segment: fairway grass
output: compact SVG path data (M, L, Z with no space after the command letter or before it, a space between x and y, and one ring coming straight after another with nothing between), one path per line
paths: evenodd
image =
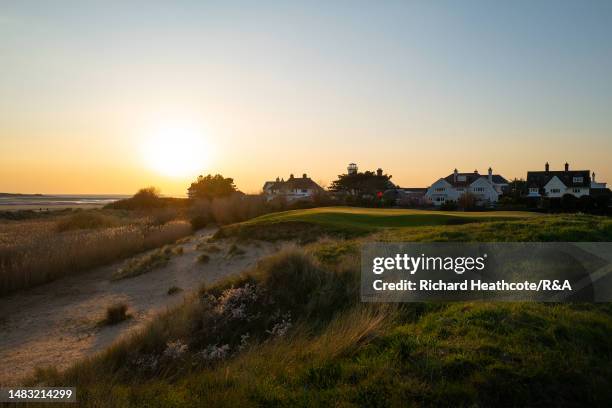
M513 221L541 217L541 214L515 211L463 212L434 211L411 209L388 209L341 207L324 207L311 209L288 211L264 215L248 221L224 227L216 237L235 236L246 239L278 240L291 239L297 239L303 242L310 242L317 239L322 235L327 235L345 238L352 238L387 229L395 229L433 226L445 226L497 221Z
M357 226L367 228L377 228L434 225L444 225L455 222L460 223L493 220L509 220L541 216L541 214L531 212L513 211L466 212L406 209L357 208L341 206L343 207L325 207L301 210L296 210L267 214L245 222L245 224L270 223L292 221L298 221L347 226Z

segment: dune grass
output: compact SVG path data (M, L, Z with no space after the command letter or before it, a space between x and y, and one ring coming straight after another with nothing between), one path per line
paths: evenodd
M164 266L168 264L173 254L175 254L175 249L170 246L165 246L161 248L144 255L130 259L120 268L112 274L111 280L120 280L138 276Z
M173 242L191 233L191 226L186 221L172 221L162 225L152 225L138 217L124 217L120 220L114 215L102 214L97 209L93 215L85 215L89 211L83 211L71 216L62 217L58 220L53 217L31 220L9 221L0 223L0 296L15 291L51 281L63 276L74 274L99 266L115 262L137 253Z
M118 226L123 222L117 217L97 211L92 210L90 211L79 211L65 217L61 217L56 224L56 228L59 232L84 229L97 229L114 227Z

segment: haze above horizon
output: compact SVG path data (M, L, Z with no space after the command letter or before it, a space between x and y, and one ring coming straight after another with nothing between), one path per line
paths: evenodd
M238 188L248 193L259 190L265 181L304 173L326 186L353 161L365 171L382 167L401 186L426 186L455 169L485 173L488 167L508 178L525 177L527 170L541 170L547 160L556 171L568 160L571 168L595 170L598 180L612 182L612 10L612 1L470 2L311 2L300 4L281 2L208 3L197 1L58 1L54 2L4 1L0 7L0 191L13 193L130 194L143 186L156 185L165 195L182 195L198 174L217 173L234 178Z

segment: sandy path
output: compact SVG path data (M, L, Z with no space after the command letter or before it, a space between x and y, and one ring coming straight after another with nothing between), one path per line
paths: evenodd
M261 257L274 251L274 246L267 244L258 246L246 245L241 247L246 254L229 258L225 256L228 243L217 244L223 251L211 255L210 263L200 264L195 260L201 252L195 248L198 242L205 241L215 231L208 229L197 233L189 242L182 245L184 251L182 255L175 255L167 266L136 277L112 282L108 278L123 262L93 270L88 273L66 278L0 299L0 385L18 384L20 379L32 373L36 368L51 366L61 369L68 367L75 361L104 349L118 338L142 327L160 311L182 303L185 295L197 290L202 283L209 283L234 273L238 273L252 265ZM114 326L99 327L97 323L105 317L106 307L119 301L127 302L133 318ZM166 294L171 286L177 286L185 290L173 296Z

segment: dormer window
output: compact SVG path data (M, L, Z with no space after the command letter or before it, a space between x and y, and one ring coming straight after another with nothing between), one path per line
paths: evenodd
M530 188L529 187L529 192L532 193L538 193L539 189L537 187L533 188L534 187Z
M444 192L445 190L445 188L441 187L435 188L435 191L438 192Z
M573 183L583 183L583 177L581 176L574 176L573 179Z
M458 175L457 177L457 181L464 182L466 181L466 176L464 175Z

